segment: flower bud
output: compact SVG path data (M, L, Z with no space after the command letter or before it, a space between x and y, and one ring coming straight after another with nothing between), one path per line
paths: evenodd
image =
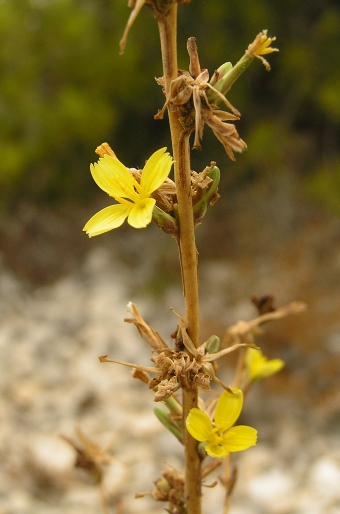
M165 495L168 500L167 496L170 491L171 488L169 482L163 477L164 478L157 479L155 483L156 486L159 491Z
M171 215L166 213L156 206L155 206L153 210L152 219L158 227L159 226L165 233L169 234L174 235L178 233L178 226L176 221Z
M206 352L210 354L213 354L218 352L220 348L220 339L218 336L214 335L212 335L206 342Z
M233 66L232 66L231 62L226 62L217 69L214 73L211 78L210 83L212 86L216 87L216 83L226 74L231 70Z
M233 68L232 64L230 62L226 62L216 70L210 82L214 87L217 91L225 95L230 88L228 84L226 88L225 86L229 73ZM221 98L215 93L213 89L209 89L207 92L207 97L210 103L217 105L221 102Z

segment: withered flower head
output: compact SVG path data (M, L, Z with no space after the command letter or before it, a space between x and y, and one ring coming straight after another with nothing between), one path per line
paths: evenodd
M179 115L179 119L184 129L188 130L189 133L195 131L195 136L193 148L201 150L200 140L203 136L204 125L207 124L213 131L218 140L222 143L230 159L235 160L234 152L243 152L247 147L246 143L241 139L236 129L235 125L229 122L234 120L238 120L240 116L239 111L233 107L223 94L214 87L209 80L209 74L207 69L201 70L199 62L195 38L189 38L188 43L188 49L190 60L189 72L180 70L178 78L173 81L171 85L170 92L163 107L154 118L158 119L162 119L166 107L173 111L177 110ZM209 102L207 94L211 90L232 112L223 111L214 104ZM164 80L161 78L156 81L164 87Z
M180 318L180 325L179 329L185 350L171 349L156 331L145 322L134 304L130 302L127 307L134 317L124 320L137 326L141 338L153 349L152 361L155 366L147 366L110 359L107 355L98 357L101 362L110 362L124 365L139 371L133 375L146 383L149 373L157 376L148 381L149 388L155 390L154 401L164 401L170 398L180 388L188 390L199 385L205 391L210 391L210 383L212 379L226 390L231 390L216 377L212 362L242 346L248 346L248 343L239 343L214 353L209 353L204 342L199 348L195 347L186 330L186 321L179 314L175 313Z
M174 469L162 471L162 477L157 479L155 482L155 487L152 491L140 492L135 495L136 498L140 498L149 495L156 501L160 501L169 502L169 508L172 510L166 510L169 512L175 512L182 513L186 512L185 505L184 482L184 478L181 473Z
M61 437L72 446L76 452L75 467L83 469L90 474L95 484L101 483L104 471L104 465L110 463L112 459L112 456L108 455L104 450L99 447L99 445L87 437L80 428L76 430L78 442L67 436L63 435Z

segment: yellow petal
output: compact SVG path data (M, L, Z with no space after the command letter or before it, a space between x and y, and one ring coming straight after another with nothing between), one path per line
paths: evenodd
M271 43L275 41L276 39L275 37L271 38L265 36L267 35L263 36L262 37L262 42L257 51L258 54L261 55L268 54L273 52L278 51L278 49L270 47Z
M124 221L128 215L131 208L126 205L117 204L117 205L110 206L103 209L94 215L86 224L83 229L87 234L91 237L101 234L118 227L121 226Z
M205 446L205 450L208 455L214 458L221 459L225 458L229 453L224 447L220 445L215 445L209 444Z
M249 368L257 362L261 361L263 357L261 350L253 348L248 347L246 351L246 356L245 358L247 367L249 367Z
M256 375L258 370L262 365L264 361L264 357L261 351L253 348L248 348L247 347L245 360L247 369L250 376Z
M147 161L143 170L140 183L142 187L146 193L150 194L161 186L169 175L173 161L169 153L165 153L166 148L162 148L154 153Z
M251 380L255 380L267 377L272 375L279 371L284 365L284 361L280 359L275 359L269 360L262 354L261 350L254 349L248 347L246 355L246 363L249 376Z
M151 222L153 209L156 202L153 198L146 198L135 203L132 208L129 214L128 222L132 227L137 228L143 228L147 226Z
M90 168L93 178L99 187L108 194L113 197L119 197L135 199L136 197L136 193L134 189L134 179L132 175L124 165L117 159L106 154L104 157L99 159L98 163L92 164Z
M223 430L226 430L234 424L238 418L241 412L243 404L243 394L241 390L236 388L231 388L233 394L229 393L228 391L224 391L220 397L217 403L215 413L214 421L217 428L223 427Z
M276 51L278 51L278 49L270 47L266 48L265 48L261 50L262 51L258 53L261 55L264 55L275 52Z
M261 376L263 377L267 377L272 375L276 373L282 369L284 365L285 364L283 360L279 359L271 359L264 363L261 369Z
M197 408L192 408L186 420L186 428L193 438L201 442L207 441L213 428L209 416L204 412Z
M254 428L247 426L237 426L231 428L223 437L223 445L224 449L228 452L236 452L245 450L252 446L256 445L257 439L257 432Z

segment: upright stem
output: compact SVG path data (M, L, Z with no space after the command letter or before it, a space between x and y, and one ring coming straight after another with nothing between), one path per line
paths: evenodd
M195 346L199 347L199 319L198 286L197 253L195 242L194 224L191 191L191 177L190 160L189 133L185 132L179 121L177 111L168 111L173 150L175 178L177 189L178 213L180 229L179 239L180 257L186 313L186 319L188 323L188 332ZM171 81L178 77L176 36L177 28L177 6L175 2L166 15L158 15L157 18L160 34L166 96L170 93Z
M195 346L199 347L199 318L198 285L197 252L195 241L194 224L191 191L191 180L190 159L189 134L184 131L178 119L178 113L168 110L173 151L175 176L177 192L179 227L179 234L178 239L184 299L185 299L185 314L188 324L187 331ZM183 391L183 411L185 459L185 490L187 514L201 514L201 464L197 449L197 443L186 430L185 420L191 408L197 407L197 388ZM170 92L171 81L178 77L177 54L177 4L173 3L167 14L156 14L160 33L164 77L167 99Z
M194 222L191 189L190 151L189 142L189 134L187 134L180 125L181 134L173 148L175 163L175 177L178 206L179 228L179 248L183 287L183 292L185 300L186 318L188 325L188 333L195 346L199 347L199 314L198 291L198 256L195 241ZM170 127L174 126L178 121L174 114L169 112Z

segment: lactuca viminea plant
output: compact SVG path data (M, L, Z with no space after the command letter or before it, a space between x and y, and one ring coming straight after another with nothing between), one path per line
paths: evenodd
M126 219L133 228L146 228L152 221L175 239L178 245L185 307L185 314L177 314L177 325L169 341L147 324L133 303L129 303L128 309L132 316L124 321L134 324L144 342L150 347L152 354L150 366L114 360L106 355L100 357L101 362L114 362L133 368L135 376L154 391L154 401L164 403L166 409L155 408L155 413L164 426L184 445L184 471L166 470L155 483L155 489L149 492L156 500L168 502L168 512L175 514L202 514L201 491L202 480L223 460L229 458L231 453L247 449L256 443L256 429L246 426L233 426L242 411L244 391L254 380L254 371L256 366L261 378L280 369L268 361L266 369L264 357L258 354L257 365L253 354L246 354L249 348L254 352L259 352L255 339L256 328L263 322L303 310L301 304L279 309L249 322L240 322L226 331L225 346L221 348L219 336L213 335L203 342L200 338L200 326L198 284L198 261L194 229L204 221L209 206L213 206L219 197L218 188L221 177L220 170L213 161L199 173L190 169L190 136L194 134L193 149L200 149L205 124L210 127L231 160L235 160L234 152L242 152L248 147L239 135L234 123L240 118L240 113L225 96L251 62L258 58L269 70L269 65L264 56L278 50L271 46L275 38L268 37L265 30L259 33L236 65L226 62L210 75L207 69L201 68L195 38L189 38L187 46L189 57L189 70L179 70L177 60L177 7L192 0L130 0L129 5L133 9L120 44L122 53L125 47L128 34L141 8L145 5L151 8L159 28L163 68L163 75L155 80L164 90L165 104L154 117L161 119L168 113L172 150L171 155L163 148L154 152L141 170L125 167L106 143L96 149L101 158L98 163L91 166L92 175L97 184L117 202L94 215L83 227L90 237L118 228ZM233 384L227 384L217 376L218 368L216 361L234 351L239 352L239 360ZM201 393L210 393L212 381L221 388L204 408ZM168 178L172 165L174 169L174 180ZM205 465L204 460L210 457L216 460Z

